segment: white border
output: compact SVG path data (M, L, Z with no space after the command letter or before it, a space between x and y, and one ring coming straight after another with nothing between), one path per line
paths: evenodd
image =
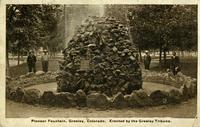
M167 1L159 0L72 0L20 0L0 0L0 31L1 29L0 36L0 71L1 69L0 78L0 82L1 80L0 87L0 126L7 127L17 127L15 126L22 127L36 127L34 126L42 127L46 126L51 127L65 126L64 127L78 126L82 127L83 126L103 126L100 123L92 124L87 123L83 124L69 124L63 123L65 124L54 123L50 124L46 123L31 123L31 118L5 118L5 66L6 68L5 59L5 53L6 47L5 49L6 35L6 25L5 12L6 8L5 5L8 4L198 4L198 22L200 15L199 0L165 0ZM170 119L172 122L169 124L136 124L138 123L130 124L119 124L121 123L113 124L107 122L107 124L103 124L104 127L112 126L121 127L125 126L130 127L137 127L141 126L144 127L149 126L170 127L200 127L200 118L199 112L200 108L200 104L199 100L200 92L198 92L197 107L197 113L198 119L194 119L192 118L188 119L184 118L173 118L165 117L161 119ZM199 56L200 58L199 52L200 46L198 42L198 64L200 66ZM141 119L154 119L157 117L150 118L145 117ZM139 117L135 117L137 118L122 118L125 119L139 119ZM102 119L108 120L110 118L99 118ZM199 41L200 36L198 31L198 39ZM200 91L200 86L196 85L198 86L198 91ZM199 30L200 25L198 23L198 30ZM199 66L198 67L198 72L200 72L200 70ZM41 119L49 119L47 118L38 118ZM162 117L158 117L159 120ZM53 119L58 119L56 118L50 118ZM200 77L198 73L198 78ZM85 121L85 118L81 118L84 119ZM198 82L199 85L199 79ZM61 119L63 118L58 118Z

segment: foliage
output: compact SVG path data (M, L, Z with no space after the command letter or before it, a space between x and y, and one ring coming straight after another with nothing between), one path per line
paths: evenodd
M134 28L141 32L141 31L146 30L144 33L139 34L139 38L146 39L141 41L144 42L141 47L148 48L161 48L161 46L164 51L171 49L172 50L175 48L182 50L188 50L194 47L197 47L197 41L195 41L196 35L195 37L195 33L197 33L197 26L196 22L197 20L197 16L195 13L197 12L196 7L197 6L187 6L181 5L183 6L169 5L162 5L158 6L157 5L153 5L149 6L144 6L140 9L137 11L136 16L132 22L134 22ZM144 47L145 41L150 43L148 47ZM188 45L192 45L190 46L188 48Z
M131 26L131 31L134 43L138 44L138 48L142 50L149 49L157 49L162 48L164 51L177 49L180 50L197 50L197 5L136 5L124 5L120 6L112 5L107 5L106 9L111 12L105 14L108 16L115 16L125 23L127 18L127 14L131 12L133 18L129 22Z
M8 51L17 52L25 50L26 51L30 49L37 49L37 48L42 46L47 47L54 47L56 46L51 44L54 43L50 40L59 40L61 35L59 34L65 34L63 33L59 33L57 29L58 29L58 25L61 20L63 7L58 5L7 5L6 8L7 15L6 16L6 23L7 21L6 27L7 31L6 35L7 45L7 49ZM61 46L63 46L64 42L61 41L60 47Z
M44 32L42 35L43 39L44 37L43 46L46 47L51 52L55 52L59 51L64 48L65 44L64 34L65 34L64 28L65 22L64 18L64 14L63 9L64 11L64 6L55 5L57 6L49 5L43 5L43 12L41 18L41 19L43 23L43 30L47 32Z

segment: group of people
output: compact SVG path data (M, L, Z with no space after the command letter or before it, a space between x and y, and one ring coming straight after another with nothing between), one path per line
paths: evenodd
M171 58L170 64L170 68L174 75L175 75L181 70L180 67L180 60L178 56L177 56L175 51L174 51ZM145 51L144 60L144 68L148 70L150 69L151 57L149 52L147 51Z
M171 56L170 68L174 75L176 75L180 70L180 60L178 56L176 56L176 52L174 50L172 57ZM35 74L36 70L36 61L37 61L36 57L33 53L33 51L30 51L28 56L27 59L27 63L29 71L30 72L34 72ZM42 69L45 73L48 72L49 58L48 54L46 53L49 51L45 50L44 49L43 54L41 57L42 67ZM151 57L149 51L145 51L144 60L144 68L147 70L151 69L150 68L151 61Z
M34 72L35 74L36 70L36 64L37 60L35 55L34 55L33 51L30 51L28 56L27 59L27 63L29 71L30 72ZM41 57L42 67L42 69L45 73L49 71L48 70L49 57L47 53L48 51L47 50L43 50L43 53Z

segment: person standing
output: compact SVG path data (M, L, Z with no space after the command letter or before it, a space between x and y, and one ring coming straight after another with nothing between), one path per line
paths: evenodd
M42 64L42 68L45 73L48 72L49 57L47 53L47 50L42 51L44 52L44 53L41 58Z
M174 51L172 56L171 59L171 63L170 67L174 75L176 75L180 70L180 60L178 56L176 56L176 52Z
M145 53L144 59L144 63L145 69L149 70L151 61L151 57L148 51L145 51L146 55Z
M35 67L36 61L36 57L33 53L33 51L30 51L28 56L27 59L27 63L29 71L30 72L34 72L35 74L36 70L36 65Z

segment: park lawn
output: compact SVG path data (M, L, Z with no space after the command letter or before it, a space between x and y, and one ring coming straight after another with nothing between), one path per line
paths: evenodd
M183 74L188 75L194 78L197 78L197 72L198 74L197 69L198 69L197 66L198 68L197 64L198 66L197 61L198 63L197 58L193 58L195 57L191 58L186 58L181 61L183 61L181 65L182 65L182 70Z
M185 58L181 58L181 66L183 74L190 76L194 78L197 78L197 57L183 57ZM16 66L10 67L10 69L11 77L15 77L26 74L28 72L28 68L26 63ZM57 59L53 59L49 61L49 71L53 71L51 72L57 71L59 67L58 61ZM162 71L162 72L166 71L166 68L160 68L158 63L153 63L151 64L155 64L157 65L151 68L150 69L150 70L155 71ZM37 71L42 70L42 66L41 61L37 61L36 65L36 69Z
M18 76L26 74L28 72L28 68L27 63L24 63L17 66L14 66L10 67L10 73L11 77L18 77ZM52 71L53 72L58 70L59 68L58 60L50 60L49 63L49 71ZM36 71L41 71L42 69L42 65L41 61L37 61L36 64Z
M180 58L181 66L181 72L186 75L190 76L194 78L197 78L197 57L183 57L185 58ZM167 68L162 68L158 66L155 66L149 69L155 71L160 71L165 72Z

